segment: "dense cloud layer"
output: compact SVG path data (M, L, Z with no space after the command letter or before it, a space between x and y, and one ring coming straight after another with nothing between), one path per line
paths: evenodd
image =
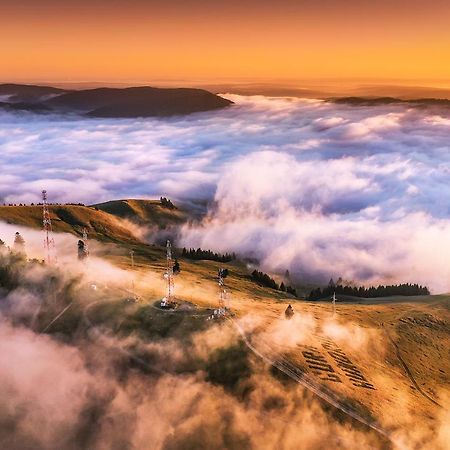
M267 270L289 270L301 277L341 276L358 281L414 281L431 284L435 290L448 290L450 275L450 154L449 150L450 122L447 110L413 108L402 105L357 108L312 100L230 96L237 106L222 111L164 120L95 120L27 115L1 114L0 159L3 175L0 181L0 200L6 202L37 201L39 189L46 187L53 201L95 202L114 198L167 196L183 200L216 200L215 205L203 226L184 230L182 237L184 245L199 245L218 250L231 250L253 253Z

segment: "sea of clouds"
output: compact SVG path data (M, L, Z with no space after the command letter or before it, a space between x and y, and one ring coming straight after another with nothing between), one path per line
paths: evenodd
M162 195L181 201L209 202L208 214L200 224L185 226L180 233L181 244L188 246L199 246L220 251L235 251L258 259L265 270L283 273L287 269L300 280L325 279L333 276L366 283L411 281L429 285L435 292L450 291L450 110L398 105L356 107L314 100L225 95L236 104L224 110L171 119L87 119L71 116L0 113L0 202L38 202L40 189L47 188L51 201L91 203L120 198L151 198Z

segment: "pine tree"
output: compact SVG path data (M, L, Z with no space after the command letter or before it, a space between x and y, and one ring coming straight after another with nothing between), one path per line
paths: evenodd
M25 243L25 241L18 231L15 233L15 237L13 245L13 250L18 253L24 253Z

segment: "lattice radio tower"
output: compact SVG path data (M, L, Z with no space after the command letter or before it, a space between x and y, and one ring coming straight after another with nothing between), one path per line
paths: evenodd
M131 250L130 252L131 264L132 271L133 271L131 283L131 292L134 300L138 299L137 298L137 296L135 292L135 288L134 269L134 250Z
M82 238L84 245L84 249L85 257L88 257L89 255L88 238L88 232L86 227L84 227L83 230L82 234Z
M171 245L170 240L167 240L166 247L166 270L165 274L166 282L166 304L170 305L175 302L173 298L174 292L173 266Z
M42 194L43 216L43 230L45 235L44 238L44 249L46 260L48 264L56 263L55 246L53 235L52 225L49 212L47 200L47 191L43 189Z
M219 309L224 310L229 307L228 297L227 292L224 281L225 277L229 274L227 269L220 268L218 271L218 275L219 295Z

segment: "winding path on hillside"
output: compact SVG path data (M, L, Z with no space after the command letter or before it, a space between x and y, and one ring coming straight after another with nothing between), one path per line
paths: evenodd
M393 339L383 323L382 325L383 329L389 340L394 347L396 352L396 355L407 375L410 380L419 393L428 400L437 406L443 408L441 404L440 404L435 400L431 397L424 391L422 389L417 382L412 372L407 364L401 355L399 347Z

